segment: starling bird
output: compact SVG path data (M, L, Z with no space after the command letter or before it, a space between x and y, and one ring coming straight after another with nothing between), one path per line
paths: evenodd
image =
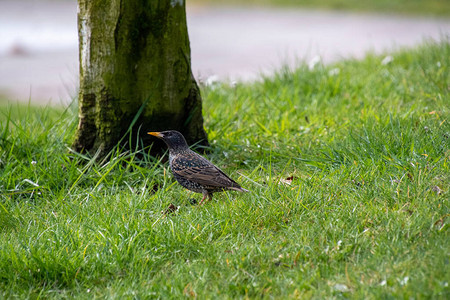
M208 201L212 199L212 193L228 190L233 190L243 192L248 192L248 190L242 188L240 185L230 178L216 166L203 157L191 150L189 148L184 137L180 132L173 130L159 132L149 132L148 134L155 136L163 140L167 145L169 149L169 165L176 180L184 187L192 191L204 194L200 204L201 206L208 196Z

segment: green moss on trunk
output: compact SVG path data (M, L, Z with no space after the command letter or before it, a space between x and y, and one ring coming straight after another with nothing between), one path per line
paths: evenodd
M184 1L110 0L78 0L79 12L78 16L80 48L79 127L73 146L74 150L94 152L100 149L103 155L114 146L127 131L132 121L141 107L145 106L133 129L132 137L140 136L145 145L153 141L145 133L153 130L176 129L182 132L190 143L199 142L206 145L207 141L203 123L200 92L190 69L190 51Z

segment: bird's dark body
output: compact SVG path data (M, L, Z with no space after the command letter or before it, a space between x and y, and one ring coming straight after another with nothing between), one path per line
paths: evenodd
M169 153L170 167L176 180L184 187L194 192L201 193L206 190L210 193L221 191L230 188L240 188L240 186L209 161L191 150L189 150L182 153Z
M169 148L169 163L172 173L179 184L192 191L203 194L202 203L207 197L211 200L213 192L218 192L226 190L233 190L247 192L240 185L230 178L222 171L202 156L190 150L183 136L178 131L166 131L158 133L149 133L161 138L165 141Z

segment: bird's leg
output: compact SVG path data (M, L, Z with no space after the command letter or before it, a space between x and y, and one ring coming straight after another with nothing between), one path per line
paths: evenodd
M203 191L202 194L203 194L203 198L202 199L199 203L199 205L203 205L203 203L207 196L208 196L208 192L207 191Z
M206 201L211 201L212 197L213 196L209 193L207 192L209 191L205 190L202 192L203 196L203 197L199 204L199 205L203 205L206 198L208 197L208 200Z

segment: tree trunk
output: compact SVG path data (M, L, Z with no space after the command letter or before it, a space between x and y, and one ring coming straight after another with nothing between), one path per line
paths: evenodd
M147 131L158 131L168 129L176 129L183 133L189 144L196 143L207 145L207 140L203 125L201 99L198 87L192 74L190 60L190 52L184 0L78 0L79 58L80 62L79 123L73 147L78 152L93 152L99 150L102 157L114 147L127 133L131 126L131 137L135 140L140 139L145 146L153 142L152 138L147 135ZM128 136L124 140L129 141Z

